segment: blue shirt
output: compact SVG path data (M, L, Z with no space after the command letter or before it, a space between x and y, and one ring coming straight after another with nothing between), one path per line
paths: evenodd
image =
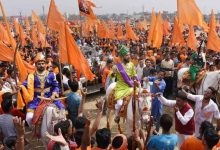
M78 94L74 92L71 92L67 94L67 98L66 99L67 105L68 115L70 119L73 123L74 125L75 120L78 116L78 111L80 103L81 98Z
M168 134L164 134L157 136L158 135L152 136L149 140L149 141L147 145L148 150L174 150L175 146L177 145L178 139L177 135L173 134L167 135Z
M151 113L151 115L155 118L157 118L161 116L163 107L161 106L163 106L160 101L159 101L157 97L155 97L152 102ZM153 87L152 85L151 93L155 94L159 92L162 93L164 92L166 85L165 81L163 79L161 80L159 85L159 89L155 87L154 83L157 79L157 77L148 77L150 82L153 82Z

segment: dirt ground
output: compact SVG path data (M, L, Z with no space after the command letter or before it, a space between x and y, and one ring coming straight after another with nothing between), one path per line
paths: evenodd
M93 123L96 117L97 111L97 109L95 105L96 103L96 99L98 99L102 96L103 98L104 94L102 93L96 93L94 94L88 95L86 99L86 102L84 107L84 111L85 113L89 111L91 115L92 120L91 124ZM44 148L40 140L33 138L32 133L30 131L26 131L26 138L29 140L30 144L29 144L24 148L27 150L43 150ZM119 133L117 125L116 125L113 120L112 129L112 136L113 136ZM106 120L106 116L102 116L101 122L100 123L99 128L103 128L107 126ZM167 113L173 116L173 109L165 106L164 109L164 113ZM125 122L124 124L121 120L121 126L123 133L126 133ZM172 133L175 133L174 126L172 128Z

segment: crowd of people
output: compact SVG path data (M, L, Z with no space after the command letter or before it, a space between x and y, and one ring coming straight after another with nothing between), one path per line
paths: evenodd
M96 76L93 82L101 82L106 95L97 102L97 114L92 126L91 121L90 114L85 112L84 107L87 93L82 82L83 74L79 74L73 67L67 64L60 64L59 59L58 34L48 31L46 38L51 47L42 47L42 42L35 47L26 29L27 34L25 46L20 46L19 51L23 60L35 69L29 73L26 79L23 83L19 83L19 73L13 63L9 62L0 62L0 99L1 105L0 126L0 130L2 145L1 149L14 149L23 150L28 143L28 139L25 138L25 127L33 131L33 126L37 126L39 122L41 123L46 108L49 104L60 114L65 116L57 116L57 121L51 128L52 131L44 133L47 138L46 147L48 150L65 149L99 150L104 149L123 150L136 148L141 149L172 150L176 148L183 150L187 149L200 150L216 150L220 147L218 130L220 130L219 95L219 91L220 83L217 77L218 87L211 86L204 90L204 95L199 95L191 94L188 90L199 86L196 80L200 77L200 72L220 72L220 53L206 49L204 36L203 32L197 36L198 46L198 51L196 52L186 46L174 45L171 41L171 34L164 36L163 44L160 49L152 48L147 41L149 30L141 30L134 28L135 33L139 36L139 40L135 41L130 40L104 39L98 38L96 34L91 31L89 37L80 36L79 30L73 30L73 37L84 55L87 59L92 71ZM144 90L152 98L150 111L148 110L153 118L153 127L144 128L137 126L134 132L132 129L132 136L126 137L126 130L124 134L112 135L111 131L108 127L99 129L100 119L106 115L108 107L115 109L115 116L114 120L118 125L121 121L120 118L125 114L129 101L136 91L138 100ZM187 87L184 83L181 87L177 87L178 78L176 73L183 68L189 68L188 76L184 79L190 82ZM163 109L163 105L173 108L174 114L168 114ZM109 96L107 92L112 83L116 83L114 90ZM25 103L25 107L21 110L16 107L21 100ZM184 36L187 37L189 30L185 27ZM15 34L14 37L19 44L19 36ZM171 131L173 125L175 125L175 132Z

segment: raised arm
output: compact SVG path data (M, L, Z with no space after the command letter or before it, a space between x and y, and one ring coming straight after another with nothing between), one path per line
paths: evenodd
M163 105L164 103L164 105L172 107L176 105L176 100L169 100L162 96L163 95L158 95L158 98Z
M82 89L81 91L82 95L82 101L81 99L80 105L78 111L78 116L83 116L83 112L85 100L86 98L87 90L86 89Z

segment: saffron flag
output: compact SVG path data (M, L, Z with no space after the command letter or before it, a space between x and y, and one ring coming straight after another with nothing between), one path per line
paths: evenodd
M162 44L163 38L163 21L160 11L159 14L158 14L154 30L153 37L153 47L158 48L160 48Z
M220 52L220 39L216 31L216 21L215 16L213 11L210 19L210 27L208 35L207 49L209 49L215 51Z
M122 40L124 38L123 34L123 30L121 24L119 22L118 25L117 36L118 40Z
M31 34L31 38L34 46L36 49L38 46L38 41L36 33L36 29L34 24L32 24Z
M26 45L26 41L25 38L26 40L26 35L23 30L22 26L19 24L19 32L20 42L23 47Z
M0 24L0 41L2 41L7 44L10 44L10 40L7 32L1 23Z
M64 23L62 23L61 25L60 23L59 40L60 58L61 63L67 63L73 65L76 70L81 73L89 80L93 80L95 76L91 71L90 67L87 61L84 57L76 43L73 37L70 32L70 30L66 24Z
M156 16L154 12L154 10L152 10L151 19L150 28L148 33L148 37L147 40L148 46L152 46L153 42L152 43L153 37L154 29L156 22Z
M195 51L197 51L197 40L195 35L194 28L193 26L190 26L189 31L189 35L187 41L187 46Z
M170 24L168 20L166 20L165 22L164 20L163 27L163 32L165 36L168 36L170 32L171 28L170 29Z
M185 43L184 38L182 33L181 30L181 26L178 21L176 16L174 19L174 28L173 26L174 30L173 28L172 39L172 43L175 44L180 44L182 47Z
M14 57L14 52L6 45L1 41L0 42L0 61L3 61L12 62Z
M37 22L39 20L39 16L32 10L32 14L31 19L32 22Z
M139 39L132 29L131 25L130 27L130 22L128 19L126 22L126 27L125 25L126 29L126 39L128 40L132 39L130 40L139 40Z
M144 19L142 23L143 29L146 30L147 28L147 21L145 17L144 18Z
M203 24L203 16L200 10L197 5L196 6L195 0L177 0L178 16L178 21L183 24L194 25L202 26Z
M92 7L96 7L95 4L90 1L86 0L78 0L79 10L80 14L91 19L97 19L97 18L94 13L92 9Z
M97 34L99 38L106 38L106 30L104 25L102 21L99 23L98 24L97 30L98 28Z
M50 5L50 6L47 18L47 25L49 29L50 27L50 29L55 31L59 31L59 23L63 23L65 20L63 16L62 16L55 3L54 0L51 0Z
M19 35L19 24L17 18L15 18L13 19L14 23L14 27L17 35L18 33Z

